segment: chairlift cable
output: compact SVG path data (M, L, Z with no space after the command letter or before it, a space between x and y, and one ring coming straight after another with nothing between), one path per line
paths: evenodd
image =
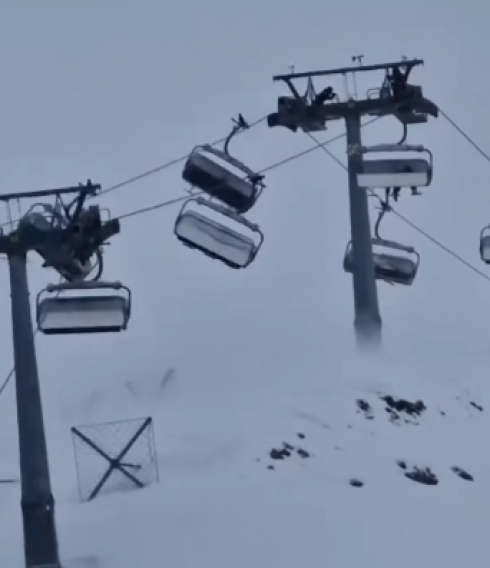
M448 254L460 262L475 273L484 278L485 280L490 281L490 276L485 273L472 264L457 253L445 245L440 241L431 235L398 212L392 208L393 213L412 228Z
M416 231L478 275L489 281L490 277L430 234L391 207L390 211ZM314 141L315 145L305 150L290 156L263 169L259 173L263 173L280 167L320 148L333 160L346 170L346 165L325 147L329 144L346 136L345 132L322 143L315 138L311 133L307 132L308 136ZM181 162L188 158L188 153L186 155L176 158L154 168L127 179L101 191L98 195L103 195L129 185L156 174ZM189 197L186 195L121 215L118 219L128 218L144 214L183 201ZM477 152L490 162L490 156L452 119L442 110L438 108L440 113L473 147ZM15 365L10 371L0 387L0 397L15 373ZM264 121L267 117L263 117L249 124L248 130ZM226 141L228 135L214 142L209 146L214 146ZM365 126L377 121L381 117L377 117L361 125ZM379 197L373 190L369 190L372 196ZM38 329L33 334L37 335ZM0 227L6 225L1 223Z
M93 199L122 188L133 184L141 180L152 176L185 160L189 157L189 153L185 155L175 158L164 163L159 166L143 172L107 188L102 190L93 197L89 196L88 199ZM265 116L247 124L247 128L237 131L234 135L238 135L245 131L247 131L265 121L267 117ZM212 147L226 142L228 135L208 144ZM0 224L0 228L12 225L11 223L15 224L21 219L17 219L13 222L9 221Z
M11 368L11 369L0 388L0 396L2 395L5 389L9 383L13 376L15 372L15 366ZM34 336L38 335L37 334L37 332L35 332Z
M7 387L15 373L16 369L15 365L13 365L13 366L7 375L4 381L0 387L0 396L2 395L6 387ZM39 327L38 329L37 327L33 334L34 338L38 335L39 331ZM64 279L62 278L61 277L60 282ZM58 297L59 293L57 293Z
M490 282L490 276L485 273L441 242L426 231L414 223L390 206L390 211L417 232L429 240L445 252L460 262L475 273ZM347 166L334 156L309 132L305 133L313 140L317 143L317 147L322 148L329 157L334 157L336 162L344 169L348 171ZM369 193L374 197L381 199L372 189L368 189ZM479 151L490 161L490 158L481 149ZM468 136L468 140L474 145L475 144Z
M450 117L441 109L439 107L439 112L462 137L487 161L490 162L490 155L484 151L478 143L470 136ZM465 264L474 271L487 279L490 279L487 275L468 263L464 259L458 258ZM454 256L456 255L450 251L446 251ZM406 222L410 224L409 220L405 220ZM440 242L438 246L442 246ZM427 237L433 240L430 236Z
M187 154L171 160L170 160L163 164L154 168L141 173L116 184L99 192L96 197L100 196L129 185L151 176L186 160L190 156ZM247 128L237 130L233 135L238 135L243 132L247 131L265 121L268 115L265 116L247 124ZM214 147L215 146L226 142L230 135L228 135L208 145Z
M262 169L259 173L263 173L281 167L286 164L302 157L316 150L320 147L326 150L325 146L345 137L346 133L344 132L324 142L315 141L315 145L281 160ZM186 200L190 196L187 195L169 200L119 216L118 219L128 218L144 214ZM159 172L163 169L184 160L188 157L187 156L176 159L152 170L143 173L117 185L107 189L106 192L111 191L130 184ZM8 374L0 387L0 397L15 373L15 365ZM380 119L379 116L364 123L362 126L366 126ZM261 119L248 125L252 127L258 124L265 119ZM226 137L215 143L217 144L226 140ZM35 330L34 335L36 336L39 330ZM343 166L342 161L338 163Z
M327 153L343 167L342 162L327 150L326 146L345 137L346 133L344 132L323 142L315 141L315 145L285 158L266 167L258 171L257 174L262 174L283 166L319 149L319 147L323 148ZM158 203L154 205L132 211L128 213L117 216L119 220L137 216L162 208L179 203L189 198L189 195L185 195ZM381 119L377 117L365 122L362 126L367 126ZM195 196L201 195L204 193L200 192L192 195Z
M489 162L490 162L490 155L483 150L480 145L475 142L463 129L442 110L439 108L440 113L456 130L459 133L470 143L473 148Z

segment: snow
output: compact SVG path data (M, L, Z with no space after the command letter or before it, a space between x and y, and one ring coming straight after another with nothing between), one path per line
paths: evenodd
M285 379L283 388L256 377L235 381L218 376L206 380L176 373L161 390L161 377L149 380L87 390L86 404L78 404L78 417L66 398L62 401L71 418L58 432L58 440L49 439L60 543L64 559L94 554L103 568L157 567L170 564L173 568L275 566L283 568L324 566L326 562L340 568L363 565L384 568L432 567L459 568L468 563L468 557L483 558L486 551L486 529L490 516L485 497L485 480L490 473L490 462L486 454L488 389L484 376L458 380L457 359L446 357L444 364L418 363L398 350L396 356L365 357L353 352L334 355L329 369L293 382ZM67 471L71 449L67 430L79 420L124 419L146 415L153 416L161 481L147 488L103 495L88 503L80 504L74 471ZM19 486L2 486L1 522L8 515L13 533L0 536L0 547L20 546ZM419 417L400 412L398 420L392 420L381 397L387 395L412 401L422 400L427 408ZM414 466L430 468L439 480L438 485L418 484L403 475ZM272 448L282 449L284 442L295 448L283 461L269 458ZM473 475L474 481L463 480L450 470L456 466ZM363 482L362 488L349 485L353 479ZM309 457L300 457L297 448L308 451ZM406 471L396 462L405 461ZM430 374L419 374L424 366Z

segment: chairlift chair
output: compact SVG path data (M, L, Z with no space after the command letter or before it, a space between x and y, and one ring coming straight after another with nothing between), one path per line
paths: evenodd
M190 248L197 249L209 257L218 260L233 269L242 269L247 267L252 263L263 243L264 236L259 227L233 211L219 204L198 197L185 202L175 222L174 233L180 242ZM235 224L245 227L251 233L257 236L255 240L251 237L243 234L239 231L206 216L204 212L188 209L191 204L197 205L205 211L216 213L225 220L232 220Z
M376 247L382 247L390 252L373 252L373 258L375 278L391 284L398 284L408 286L412 285L417 274L420 263L420 256L413 247L403 245L395 242L377 238L372 238L372 245ZM343 266L344 270L349 273L354 273L354 266L352 246L352 241L350 241L347 246L344 257ZM412 256L413 258L400 255L396 251L404 252Z
M45 335L59 335L117 332L126 330L131 311L131 291L119 282L92 282L67 282L49 285L37 295L36 308L36 316L38 329ZM115 292L110 295L92 295L86 294L94 291L111 291ZM73 291L74 295L62 295Z
M490 264L490 225L483 228L480 233L480 254L481 260L487 264Z
M429 186L432 180L433 172L433 154L423 146L419 145L395 144L381 144L376 146L366 147L361 147L361 153L410 152L425 153L429 158L389 158L373 160L363 160L361 171L357 175L358 184L360 188L379 188L410 187L415 188Z
M244 164L224 151L214 148L209 145L203 145L194 148L186 162L181 177L188 183L220 201L240 213L245 213L254 205L264 187L263 176L254 172ZM246 175L242 177L229 168L233 167ZM220 159L224 164L218 163Z

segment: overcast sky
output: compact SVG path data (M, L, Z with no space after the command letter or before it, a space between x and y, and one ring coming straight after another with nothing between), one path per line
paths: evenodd
M0 58L2 77L0 96L0 186L5 193L76 184L89 178L107 187L186 153L195 145L224 136L239 111L251 122L275 110L283 85L272 83L272 75L286 71L292 63L299 71L348 65L352 55L364 54L365 64L397 60L402 55L424 58L427 65L413 72L412 80L475 139L486 146L489 84L485 76L487 26L478 9L462 14L457 4L441 8L440 3L412 2L409 10L390 2L287 2L250 0L239 4L223 0L201 2L117 1L45 2L2 2L0 22ZM104 337L38 338L40 378L64 395L83 396L85 376L104 385L125 377L161 374L171 365L184 377L201 376L204 389L210 377L225 382L256 375L264 387L295 380L304 373L328 373L341 345L353 343L353 308L351 279L342 270L342 258L349 235L346 173L320 150L267 174L267 190L248 218L259 223L267 237L260 255L247 271L235 272L179 245L172 233L178 205L126 220L106 253L106 279L122 279L133 291L133 316L128 333ZM415 344L472 357L487 357L489 284L398 220L391 217L384 226L384 236L414 245L423 256L419 277L412 289L378 285L387 347L402 343L409 351ZM410 129L408 142L426 144L435 154L434 182L421 198L403 199L398 210L472 263L478 263L479 228L490 222L489 164L442 118ZM305 135L262 125L239 137L232 148L252 167L261 168L312 145ZM180 165L100 198L100 206L109 208L113 216L184 194ZM0 328L4 346L0 372L9 372L12 360L7 266L0 273L3 295ZM363 131L366 143L392 142L400 138L401 126L389 117ZM32 254L30 268L31 295L57 278ZM373 74L358 84L363 89L379 86L383 75ZM344 161L345 139L329 147ZM343 132L341 122L331 125L323 140Z

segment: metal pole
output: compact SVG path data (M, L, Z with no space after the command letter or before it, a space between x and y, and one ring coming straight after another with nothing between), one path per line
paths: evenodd
M54 500L51 487L39 381L34 340L28 285L26 257L23 253L9 256L13 337L16 385L17 412L20 458L21 496L21 505L23 518L24 542L26 568L60 568L54 512Z
M346 116L346 133L348 152L348 169L351 231L353 262L353 283L355 318L354 323L357 340L360 345L375 345L380 343L381 337L382 320L380 314L372 253L371 234L367 191L358 187L357 174L362 166L362 155L358 152L352 150L361 147L361 126L360 115L354 111Z

